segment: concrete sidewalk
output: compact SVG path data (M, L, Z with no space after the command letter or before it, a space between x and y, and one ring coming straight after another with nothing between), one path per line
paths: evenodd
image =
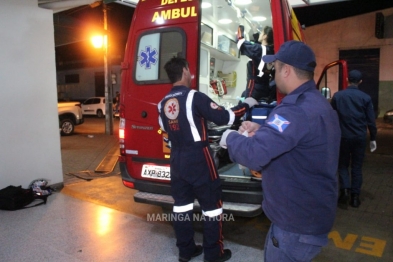
M119 149L118 138L116 135L94 134L84 135L86 134L77 134L75 135L61 138L62 163L63 167L64 185L67 185L83 181L85 179L89 179L89 174L91 179L97 179L113 175L119 173L119 169L115 162L114 168L110 171L106 173L96 173L95 171L106 157L114 152L118 156ZM76 176L82 177L80 179Z
M385 124L378 120L377 152L371 153L367 151L363 170L364 176L363 186L360 198L362 202L361 206L357 208L339 206L334 226L329 236L330 240L328 245L314 261L328 262L335 261L347 261L351 262L370 261L393 261L393 130L393 126ZM136 191L123 186L117 164L112 173L88 181L65 175L63 193L70 196L123 212L133 214L146 220L146 213L162 213L161 208L149 205L134 203L133 196ZM117 137L100 134L95 134L93 138L81 135L62 139L63 174L87 170L93 171L109 151L117 145ZM257 257L234 261L262 261L261 255L263 251L262 241L265 236L264 228L266 223L264 215L259 216L243 223L255 225L254 232L248 232L244 237L250 239L239 246L259 247L259 243L253 241L260 240L260 249L257 253ZM232 235L237 235L240 239L238 226L234 224L223 229L230 240Z

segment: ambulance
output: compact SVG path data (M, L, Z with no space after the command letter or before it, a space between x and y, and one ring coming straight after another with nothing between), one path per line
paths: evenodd
M137 4L131 24L122 68L119 115L120 119L119 130L119 140L120 148L119 165L124 186L137 190L133 198L137 202L161 206L165 210L171 209L174 202L170 194L170 143L165 132L159 127L157 105L172 87L164 69L165 63L174 56L187 58L192 76L191 88L207 94L219 105L229 108L237 104L247 84L246 66L249 58L239 53L236 35L240 24L244 30L244 38L252 42L252 35L257 31L262 31L264 26L273 27L275 53L282 43L289 40L305 41L302 29L293 10L286 0L140 0ZM222 184L223 211L237 216L254 217L262 213L261 205L263 198L261 184L262 177L230 160L226 150L219 146L220 133L231 127L210 125L209 139ZM345 61L336 61L327 65L317 85L323 94L329 99L330 89L340 90L346 87L345 81L347 74ZM282 95L277 93L275 104L281 102ZM196 200L194 204L195 211L201 210ZM262 119L268 117L261 114Z

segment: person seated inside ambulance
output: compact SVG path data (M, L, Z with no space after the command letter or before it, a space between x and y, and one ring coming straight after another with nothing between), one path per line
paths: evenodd
M252 97L258 101L264 100L262 101L269 103L276 99L276 95L275 88L268 84L274 79L274 69L272 65L264 63L262 60L262 56L267 55L274 54L273 37L273 31L271 26L265 26L260 34L254 24L253 26L254 35L253 33L254 41L248 41L244 38L244 34L241 29L238 32L237 38L238 38L237 46L240 51L241 55L245 55L250 58L249 62L247 64L247 85L245 90L242 94L242 97Z

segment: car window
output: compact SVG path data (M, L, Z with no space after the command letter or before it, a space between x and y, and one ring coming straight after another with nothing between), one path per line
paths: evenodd
M179 28L175 29L153 30L142 35L138 41L138 58L136 62L136 68L134 77L137 82L142 83L167 83L169 80L164 70L164 66L167 61L174 56L178 56L185 57L185 42L186 38L183 30Z

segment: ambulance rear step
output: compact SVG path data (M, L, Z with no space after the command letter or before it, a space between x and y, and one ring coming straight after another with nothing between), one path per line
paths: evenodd
M223 207L224 213L231 214L235 216L248 217L254 217L259 215L262 213L262 209L261 205L244 203L227 202L223 202ZM135 202L157 205L162 207L165 209L172 209L174 202L172 196L168 195L158 194L143 192L137 192L134 196ZM197 200L195 200L194 205L194 211L201 212L200 206Z

